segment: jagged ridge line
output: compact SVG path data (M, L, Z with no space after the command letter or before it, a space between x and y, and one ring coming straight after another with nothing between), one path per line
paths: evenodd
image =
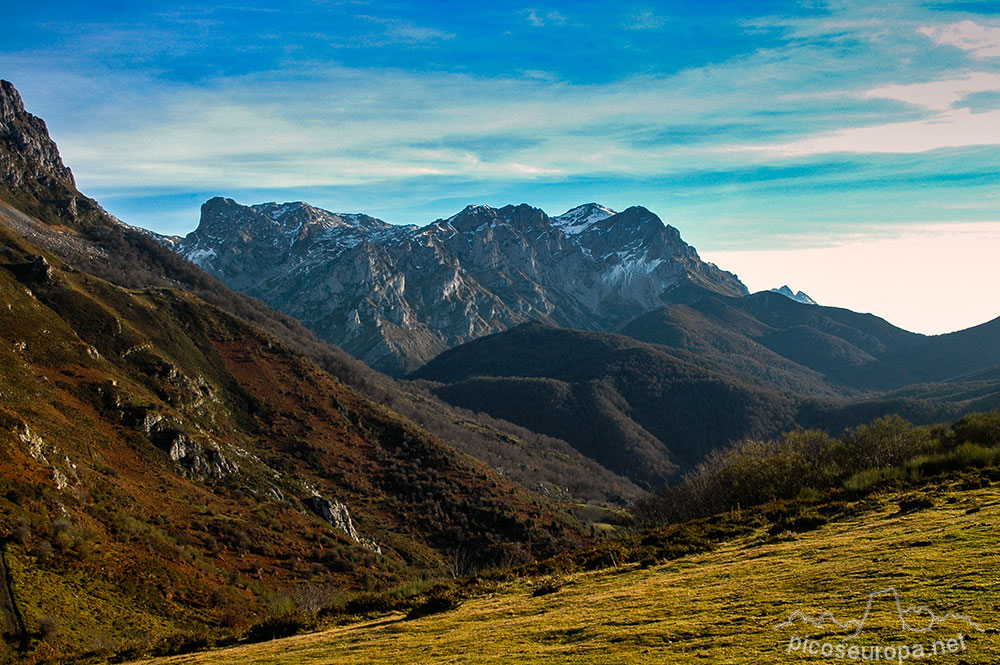
M791 613L786 620L774 626L775 630L792 626L797 618L818 628L823 628L824 622L828 620L844 631L854 626L854 632L846 636L841 640L853 639L860 634L871 612L875 597L892 593L901 625L907 631L920 633L929 631L937 625L952 619L960 619L966 622L970 627L979 632L985 632L982 628L968 616L949 612L942 617L938 617L928 606L909 606L906 610L902 609L899 593L894 587L869 593L866 609L861 619L852 619L842 624L831 612L825 612L814 619L800 610ZM905 614L918 614L923 612L930 615L930 622L927 626L920 628L912 628L905 618Z

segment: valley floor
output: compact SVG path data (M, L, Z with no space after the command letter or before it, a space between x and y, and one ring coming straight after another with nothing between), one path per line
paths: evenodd
M715 551L645 568L637 566L564 576L558 591L535 595L545 580L525 580L499 585L493 593L467 600L454 611L408 621L401 613L298 637L213 652L145 661L148 665L222 664L309 665L356 663L807 663L851 662L847 646L893 646L897 655L881 662L901 662L898 645L909 645L916 661L914 645L925 644L927 663L1000 663L1000 533L1000 487L960 491L956 483L932 492L876 495L877 509L802 534L771 537L761 532L725 543ZM902 607L925 606L941 618L950 612L968 616L982 631L955 617L926 632L904 632L891 594L873 595L868 621L858 638L841 641L849 631L817 629L797 621L793 628L774 628L798 609L814 618L827 610L842 622L863 617L870 594L891 588L898 590ZM826 658L788 649L794 637L809 637L845 647L845 658ZM929 613L907 613L911 629L927 626ZM934 656L929 652L936 640L944 651L950 637L959 652ZM911 500L933 495L933 507ZM910 499L907 513L899 506Z

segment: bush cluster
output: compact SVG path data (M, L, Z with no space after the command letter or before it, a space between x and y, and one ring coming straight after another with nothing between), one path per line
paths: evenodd
M964 469L992 467L1000 463L1000 411L967 415L953 425L915 426L896 414L845 431L838 439L822 431L798 429L771 440L749 439L713 453L693 471L658 496L639 502L635 508L636 518L645 526L683 521L741 508L837 488L856 493L865 493L879 486L911 482L942 473Z

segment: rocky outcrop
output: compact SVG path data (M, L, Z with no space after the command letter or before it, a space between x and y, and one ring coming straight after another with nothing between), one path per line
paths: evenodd
M96 202L80 194L77 190L72 172L62 161L56 144L50 137L45 122L25 110L20 94L9 81L0 80L0 197L14 204L24 212L45 219L58 218L62 224L75 228L84 228L107 215Z
M772 292L777 293L802 304L811 305L817 305L816 301L812 299L809 295L800 290L795 293L788 285L783 285L782 287L769 289Z
M8 268L20 281L25 282L44 284L49 283L52 279L52 270L51 266L43 256L35 256L32 260L26 263L9 265Z
M77 465L56 446L46 441L36 432L32 431L26 423L22 423L15 430L18 437L25 446L27 453L36 461L47 467L51 475L53 483L57 490L63 491L68 490L73 494L79 496L79 478L76 471Z
M354 527L346 505L338 501L324 498L320 496L313 496L305 499L304 504L322 519L341 531L352 540L359 542L359 537Z
M332 213L301 203L243 206L230 199L214 198L203 205L200 227L174 246L175 250L236 288L294 316L322 337L377 368L398 375L410 372L450 347L533 320L586 330L613 330L631 318L672 301L678 284L693 283L704 289L728 295L745 295L746 290L736 277L700 260L695 250L681 239L679 232L642 207L634 207L619 213L595 204L582 205L556 218L525 204L500 208L470 206L457 214L422 227L393 225L365 215Z
M207 477L218 480L239 470L237 465L224 457L219 451L209 448L205 448L182 433L179 433L170 443L168 451L169 456L194 475Z
M99 386L98 392L106 408L116 410L121 423L138 431L145 435L151 443L167 453L170 458L195 477L205 479L220 480L239 471L239 465L222 454L214 442L209 446L200 444L183 431L180 424L166 417L155 410L145 406L138 406L122 403L127 399L118 388L117 382Z
M44 453L45 446L45 442L38 434L33 432L27 424L22 424L21 428L17 433L21 441L26 447L28 454L37 461L47 464L48 461Z
M321 496L316 495L305 498L304 504L318 516L342 532L353 541L366 548L377 553L381 553L381 549L373 539L360 537L355 528L346 505L338 501L325 498Z
M170 426L165 419L148 418L143 421L144 424L153 421L147 436L155 445L165 451L171 459L197 478L220 480L239 471L238 465L225 457L219 450L202 445L180 430Z
M56 145L49 136L45 121L25 111L20 95L11 83L0 79L0 142L6 149L0 150L0 181L13 188L23 186L27 181L53 179L63 181L72 187L76 185L71 171L63 164Z

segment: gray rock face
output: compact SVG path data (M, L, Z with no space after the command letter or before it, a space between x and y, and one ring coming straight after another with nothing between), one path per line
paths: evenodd
M346 505L338 501L328 499L318 496L313 496L305 499L304 503L322 519L341 531L352 540L359 543L360 539L353 524Z
M619 213L595 204L581 205L556 218L525 204L494 209L488 206L470 206L454 216L423 226L396 226L362 214L335 214L301 203L242 206L229 199L215 198L203 204L200 226L175 246L176 251L229 284L295 317L323 337L380 370L399 375L414 370L447 348L533 320L588 330L612 330L636 316L670 301L675 287L686 282L727 295L745 295L747 290L735 276L700 260L695 250L681 239L678 231L644 208L634 207Z
M52 279L52 268L46 259L42 256L36 256L29 263L9 265L9 269L23 282L40 283L49 283Z
M185 435L180 433L171 443L168 452L170 457L194 475L218 479L238 471L238 466L223 456L219 451L209 448L205 448Z
M347 507L344 503L319 496L309 496L304 501L305 505L323 520L342 532L352 540L362 546L374 552L381 553L381 549L372 538L360 538L354 526Z
M72 173L63 163L55 143L50 138L44 121L25 111L22 100L18 92L10 82L0 79L0 143L9 146L10 150L0 150L0 181L13 188L22 186L26 178L39 179L54 178L75 186Z
M26 214L47 220L51 224L58 223L79 230L107 220L109 216L96 202L82 195L76 188L72 172L63 163L55 143L49 135L45 122L25 110L19 93L10 82L0 79L0 196Z
M142 424L151 423L149 437L154 444L167 452L170 458L195 477L219 480L240 470L238 465L228 459L219 451L202 445L180 430L170 427L164 419L143 419Z

